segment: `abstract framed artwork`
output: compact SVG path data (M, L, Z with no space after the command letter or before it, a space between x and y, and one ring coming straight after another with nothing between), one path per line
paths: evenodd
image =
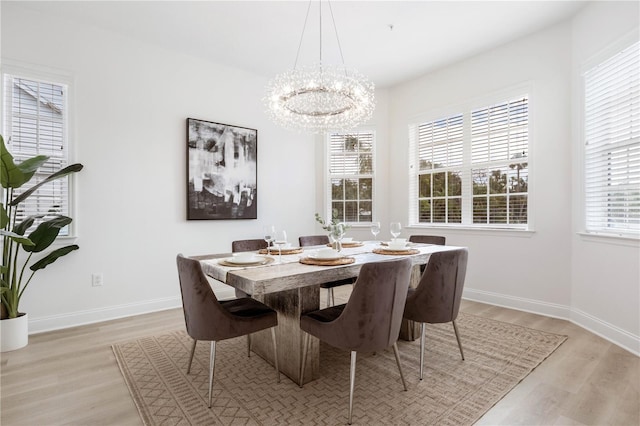
M187 220L212 220L257 219L257 130L238 126L187 118Z

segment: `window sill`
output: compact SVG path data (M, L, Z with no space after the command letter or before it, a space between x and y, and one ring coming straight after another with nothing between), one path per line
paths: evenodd
M54 249L55 249L70 245L75 244L78 238L77 236L60 236L56 238L56 239L51 245L48 249L49 250L53 248Z
M408 225L404 229L434 230L438 232L442 232L473 235L490 235L503 236L527 238L532 237L535 231L531 229L505 228L497 228L461 226L452 227L452 226L417 225Z
M640 248L640 238L636 237L620 235L610 234L603 234L591 233L583 231L576 234L584 241L587 242L601 243L600 244L617 245Z

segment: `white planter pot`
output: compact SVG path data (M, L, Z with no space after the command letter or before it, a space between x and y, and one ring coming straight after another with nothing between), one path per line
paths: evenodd
M22 348L28 344L28 317L27 313L17 317L18 318L0 320L0 352L4 352L11 351Z

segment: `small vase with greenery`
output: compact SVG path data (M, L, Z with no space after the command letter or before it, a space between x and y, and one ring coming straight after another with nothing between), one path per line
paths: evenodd
M321 225L323 229L329 231L329 237L331 241L333 246L336 250L341 251L341 241L344 236L346 232L351 226L348 224L339 221L337 217L338 212L335 208L332 212L332 217L331 222L327 222L317 213L315 213L315 220Z
M13 157L6 148L4 140L0 134L0 182L4 196L0 208L0 234L2 238L2 262L0 266L0 293L2 305L2 318L16 318L19 314L19 302L36 271L43 269L61 257L79 248L75 243L52 251L36 260L31 258L45 251L58 237L60 230L72 222L71 218L56 213L57 206L52 206L48 212L30 216L20 219L18 215L19 205L45 184L73 173L79 172L83 168L83 164L72 164L48 176L17 196L14 191L30 181L39 167L43 165L50 157L39 155L15 164ZM29 234L25 235L36 222L37 226Z

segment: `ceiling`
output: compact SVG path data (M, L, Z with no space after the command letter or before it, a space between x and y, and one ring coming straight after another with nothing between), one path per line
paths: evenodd
M367 76L379 87L389 87L547 27L572 16L587 3L580 1L334 1L330 3L346 65L355 68ZM71 1L19 2L20 6L52 16L64 17L149 42L154 44L269 77L293 67L309 5L308 1L237 1ZM300 50L299 66L319 60L319 1L313 0ZM323 63L341 63L339 51L328 3L322 0L322 29Z

